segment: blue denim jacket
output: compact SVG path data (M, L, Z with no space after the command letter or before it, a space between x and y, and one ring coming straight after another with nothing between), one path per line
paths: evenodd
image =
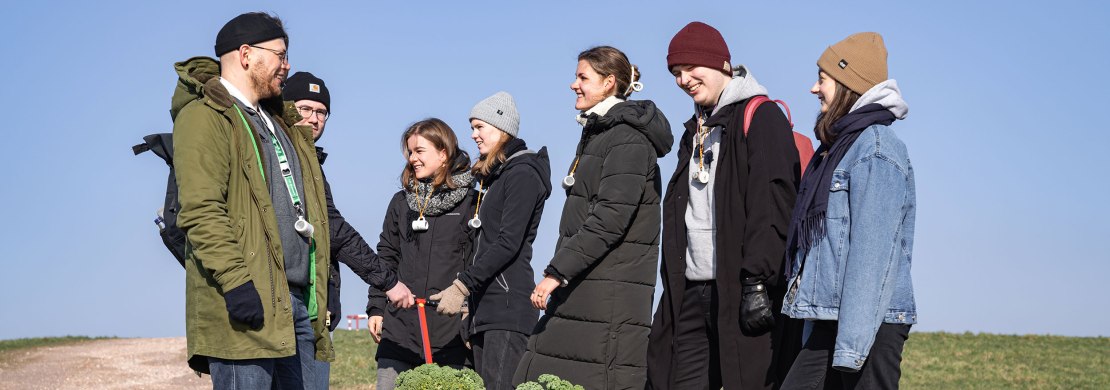
M806 253L800 253L793 259L788 272L788 290L782 312L796 319L838 321L838 329L833 356L833 367L843 370L856 371L862 367L872 346L881 323L914 324L917 320L910 270L913 244L916 206L914 176L905 145L888 126L874 125L865 129L835 169L830 188L826 227L827 235Z

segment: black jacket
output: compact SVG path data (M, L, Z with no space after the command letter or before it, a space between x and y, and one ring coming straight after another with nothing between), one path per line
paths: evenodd
M775 306L772 312L779 313L782 295L782 272L786 234L795 198L800 173L799 160L789 122L777 106L767 103L756 110L746 138L743 134L743 114L749 98L723 107L705 122L707 127L721 126L720 156L715 161L714 213L717 224L716 247L716 282L719 304L716 318L719 332L721 373L724 387L741 389L770 388L775 384L777 374L768 370L772 365L772 334L743 335L739 327L743 277L755 277L763 280L770 287ZM689 201L690 159L694 148L692 136L696 131L696 117L685 123L685 131L680 142L677 168L669 182L663 206L663 260L660 274L665 287L652 326L651 342L648 352L652 388L674 388L669 375L674 353L674 330L685 289L687 234L685 215ZM776 333L784 328L785 317L776 315Z
M331 257L330 277L328 284L328 308L338 319L342 312L339 297L341 282L338 263L345 264L364 281L372 286L382 290L389 290L395 286L397 279L396 275L391 269L384 267L376 254L356 230L347 222L335 206L329 184L325 173L323 178L328 214L331 243L330 251ZM327 157L327 153L320 147L316 147L318 161L323 164ZM332 329L339 324L337 320L332 322Z
M514 383L535 379L541 374L550 373L590 389L643 388L646 376L646 355L659 246L661 180L657 159L671 150L673 139L668 121L651 101L629 101L616 104L604 117L591 114L583 128L578 150L579 161L574 176L577 182L568 189L559 229L560 238L549 268L569 279L569 285L554 290L545 314L540 320L514 377Z
M533 252L532 245L536 237L545 203L551 192L549 160L546 147L537 152L527 150L524 140L514 139L506 144L505 153L510 159L491 170L489 177L477 178L486 191L479 206L479 216L482 223L474 256L467 268L459 277L471 293L469 303L470 323L468 336L488 330L508 330L530 335L539 316L539 311L531 306L530 295L535 287L534 272L530 263Z
M463 270L472 253L474 231L466 225L473 213L474 190L470 190L465 198L452 209L439 216L424 216L430 226L427 231L417 232L412 229L411 223L418 218L418 213L409 208L403 190L396 193L390 202L385 215L379 243L377 247L380 259L391 269L396 270L399 280L407 285L417 298L427 298L450 285ZM384 316L382 337L395 343L419 356L423 356L421 332L417 308L398 309L389 304L381 291L371 287L367 311L370 316L379 315ZM462 347L461 320L457 317L439 316L434 307L425 307L431 345L434 352L444 348Z

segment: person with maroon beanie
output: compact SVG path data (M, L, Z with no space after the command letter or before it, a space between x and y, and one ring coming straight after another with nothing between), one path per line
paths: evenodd
M728 47L718 30L701 22L692 22L679 31L670 42L666 63L679 88L693 100L694 115L685 123L675 171L669 181L663 204L663 253L660 271L664 290L653 320L648 351L649 388L664 389L760 389L776 387L794 357L779 342L784 335L786 318L779 314L783 292L781 280L786 233L802 168L788 119L774 103L758 106L745 135L744 112L751 99L768 93L744 65L733 66Z

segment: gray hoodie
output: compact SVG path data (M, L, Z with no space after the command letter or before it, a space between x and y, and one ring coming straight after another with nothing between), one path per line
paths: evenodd
M716 253L715 242L717 230L715 218L713 197L716 174L716 163L703 164L712 179L706 184L697 181L696 176L699 170L698 146L695 146L694 157L690 159L689 171L691 175L688 181L690 188L689 201L685 216L688 245L686 251L686 266L685 275L688 280L703 281L716 280ZM767 95L767 89L759 84L744 65L738 65L733 70L733 78L726 86L711 114L715 114L723 107L759 95ZM720 142L720 127L713 127L709 132L703 147L711 151L712 161L718 161L721 155ZM697 145L697 134L694 134L694 144ZM738 111L739 115L743 115L742 111Z

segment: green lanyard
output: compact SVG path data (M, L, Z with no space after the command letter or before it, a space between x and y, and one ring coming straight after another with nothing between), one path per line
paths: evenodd
M285 182L295 209L299 216L305 217L302 207L300 205L300 199L296 189L284 150L276 140L277 136L272 133L271 139L274 145ZM315 321L318 317L318 313L319 307L315 292L316 282L316 264L315 253L316 251L315 238L310 239L309 266L310 283L305 292L308 296L307 309L311 321ZM235 107L254 149L256 159L261 175L265 180L265 173L263 169L258 146L250 126L239 107L236 104Z
M286 154L278 139L276 132L272 132L270 138L277 157L281 174L283 178L294 209L298 217L304 217L305 215L292 173L291 167ZM240 117L248 131L250 127L238 106L235 106ZM261 161L258 155L257 145L255 144L256 158L257 156L261 172ZM253 133L251 135L252 144L254 142Z

